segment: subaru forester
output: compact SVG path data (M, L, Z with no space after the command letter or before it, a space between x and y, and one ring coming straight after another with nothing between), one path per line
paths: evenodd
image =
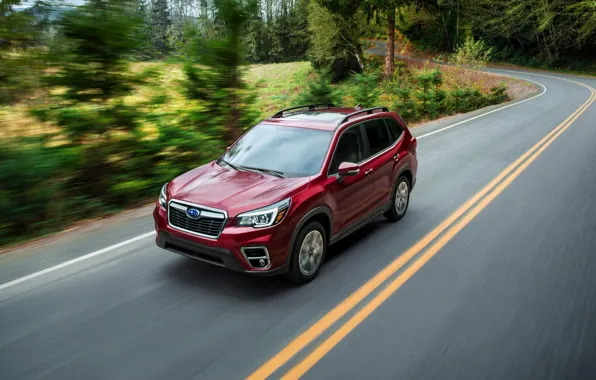
M282 110L249 129L217 159L179 176L163 186L153 214L157 233L156 241L158 246L182 255L236 271L264 275L283 274L296 283L305 284L316 277L325 258L327 248L382 214L391 221L399 221L407 212L411 193L416 183L417 163L416 151L417 142L400 116L386 107L362 108L342 108L329 104L314 104Z

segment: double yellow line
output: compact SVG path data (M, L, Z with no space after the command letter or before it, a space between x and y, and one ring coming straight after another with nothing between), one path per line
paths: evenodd
M306 330L249 376L248 380L265 379L274 373L301 351L330 328L340 319L353 309L415 257L425 249L425 251L394 279L333 333L318 345L303 359L284 375L282 379L298 379L303 375L395 292L422 267L443 247L505 189L555 140L596 100L596 91L591 87L581 83L561 78L555 78L578 84L590 90L589 99L564 121L498 175L487 185L423 238L387 266L337 306Z

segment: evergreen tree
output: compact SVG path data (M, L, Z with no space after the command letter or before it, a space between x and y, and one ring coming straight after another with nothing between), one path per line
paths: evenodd
M312 36L312 44L309 54L315 68L330 69L333 82L341 80L354 72L361 73L364 67L363 56L363 49L361 39L363 35L363 15L359 8L359 0L319 0L311 2L309 9L309 30Z
M49 89L56 89L53 101L49 107L35 110L35 114L42 120L50 120L60 127L69 144L81 154L81 169L74 181L80 186L89 198L96 198L110 193L109 188L117 185L119 176L126 177L126 156L135 153L140 137L137 120L139 115L135 108L124 103L124 97L131 94L133 86L138 82L137 78L129 73L126 58L133 54L138 44L138 21L136 5L132 0L90 0L86 4L64 14L58 22L64 43L58 50L51 51L47 58L52 70L43 78Z
M156 49L164 56L169 50L168 39L168 34L171 24L170 14L168 8L168 4L167 0L152 0L151 9L151 22L152 30L151 35Z
M338 92L334 90L330 83L330 77L329 72L324 70L320 72L317 79L308 82L308 87L305 91L301 92L294 105L321 104L333 104L337 105L341 98Z
M199 101L203 111L193 112L194 124L201 125L215 125L215 129L227 143L231 143L239 137L252 120L254 115L250 111L250 106L253 101L251 94L246 92L245 85L241 77L241 70L245 60L242 38L244 27L247 22L256 11L256 2L252 1L247 2L240 0L215 0L216 15L215 20L223 30L222 37L205 40L197 28L190 29L187 38L191 41L187 47L187 55L189 59L185 66L186 81L184 85L185 93L188 98ZM198 67L197 64L204 66L205 68Z
M16 11L15 7L21 4L21 0L0 0L0 103L9 103L18 100L35 86L35 73L37 69L37 62L33 54L25 54L30 46L35 44L39 34L35 27L35 21L29 13Z

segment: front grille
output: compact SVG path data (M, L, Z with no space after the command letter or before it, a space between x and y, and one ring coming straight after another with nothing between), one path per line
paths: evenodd
M203 236L214 238L218 238L226 223L226 216L222 213L204 209L198 206L193 208L200 210L202 215L197 219L190 219L185 211L190 207L179 203L171 202L169 206L169 224L173 227Z

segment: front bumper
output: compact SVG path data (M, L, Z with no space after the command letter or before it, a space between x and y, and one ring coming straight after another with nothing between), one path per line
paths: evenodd
M172 228L167 221L167 211L157 204L153 214L155 222L156 234L156 244L161 248L177 253L181 255L238 272L250 273L264 275L274 275L286 272L288 267L288 244L290 239L285 228L277 227L262 229L226 227L217 240L205 238ZM251 264L246 254L246 249L265 248L269 261L265 267L256 267Z

